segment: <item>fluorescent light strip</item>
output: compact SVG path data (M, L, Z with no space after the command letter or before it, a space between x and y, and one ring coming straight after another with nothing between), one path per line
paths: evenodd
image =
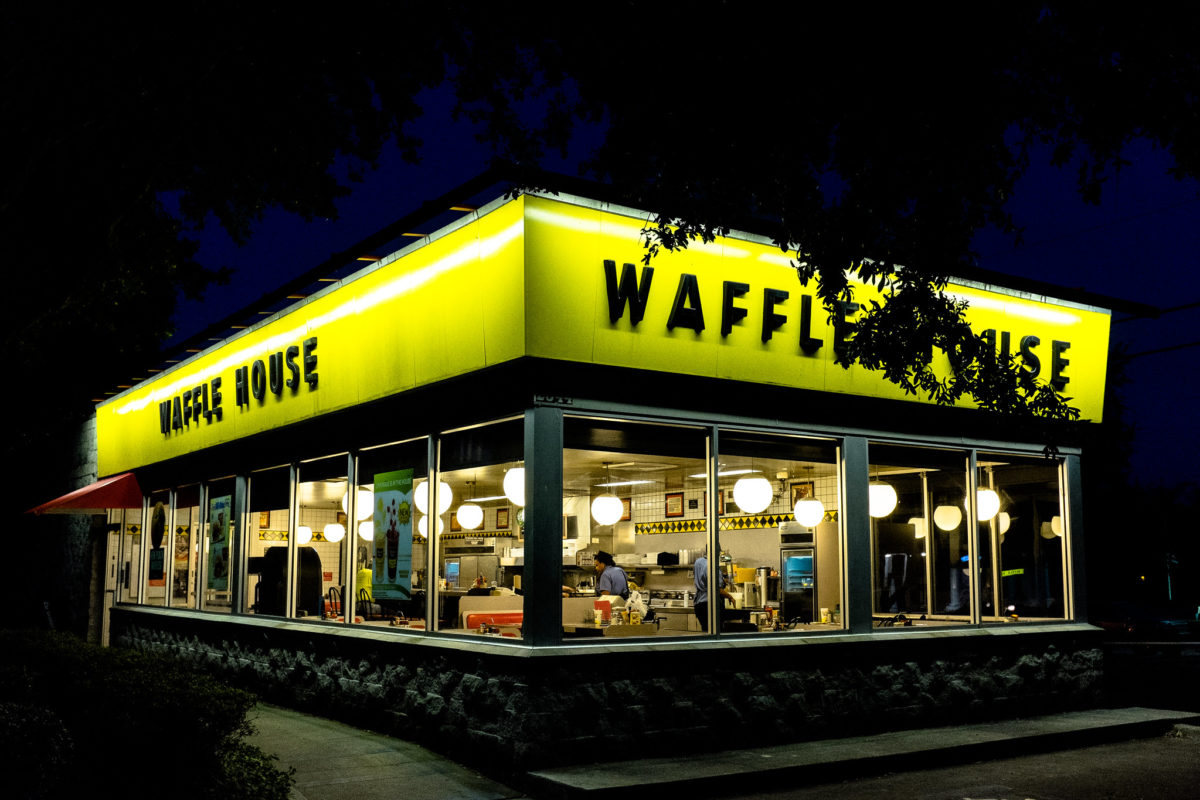
M598 487L614 487L647 484L655 483L655 481L647 480L630 480L628 481L621 481L596 484L594 485Z

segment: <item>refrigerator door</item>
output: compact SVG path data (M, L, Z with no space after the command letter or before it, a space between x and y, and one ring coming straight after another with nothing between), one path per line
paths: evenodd
M781 552L781 615L785 624L793 622L810 623L814 621L816 583L814 551L810 548L783 548Z

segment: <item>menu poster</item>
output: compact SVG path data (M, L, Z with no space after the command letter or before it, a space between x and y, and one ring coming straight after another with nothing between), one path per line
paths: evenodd
M163 546L166 530L166 508L162 502L158 502L153 509L151 520L151 547L148 560L148 586L159 587L165 586L165 554Z
M148 566L148 586L165 586L164 561L164 548L160 547L151 549L149 553Z
M207 577L207 588L211 590L228 591L229 563L229 544L231 521L231 495L210 498L208 518L209 523Z
M375 554L373 576L374 583L372 594L375 599L406 599L411 597L413 490L414 470L410 468L374 475L374 490L375 504L373 517Z

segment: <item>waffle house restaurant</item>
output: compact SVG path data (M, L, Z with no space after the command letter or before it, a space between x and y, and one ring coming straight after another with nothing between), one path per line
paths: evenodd
M532 764L593 759L646 733L661 754L731 731L749 744L1094 703L1099 647L1083 619L1080 457L1068 430L1053 450L967 403L948 409L905 395L875 373L834 364L845 326L827 315L769 240L741 232L642 264L643 212L574 196L530 194L489 202L194 355L96 407L98 474L141 498L107 510L117 575L113 644L167 650L225 672L281 702L384 726L474 760ZM1072 399L1086 421L1101 419L1110 314L1086 303L964 281L948 289L969 302L969 323ZM878 297L872 287L857 286L855 304Z

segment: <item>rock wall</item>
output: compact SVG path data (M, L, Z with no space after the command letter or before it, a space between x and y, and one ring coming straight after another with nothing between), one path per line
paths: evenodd
M694 754L698 751L1045 713L1097 705L1102 697L1102 654L1095 631L1084 628L1002 635L861 637L855 641L728 647L685 645L645 651L589 648L590 652L495 652L496 648L459 640L443 647L418 637L338 635L297 624L236 622L195 613L176 614L119 608L113 610L113 641L116 645L169 652L224 675L268 701L420 742L466 763L501 774L560 764L648 755Z

